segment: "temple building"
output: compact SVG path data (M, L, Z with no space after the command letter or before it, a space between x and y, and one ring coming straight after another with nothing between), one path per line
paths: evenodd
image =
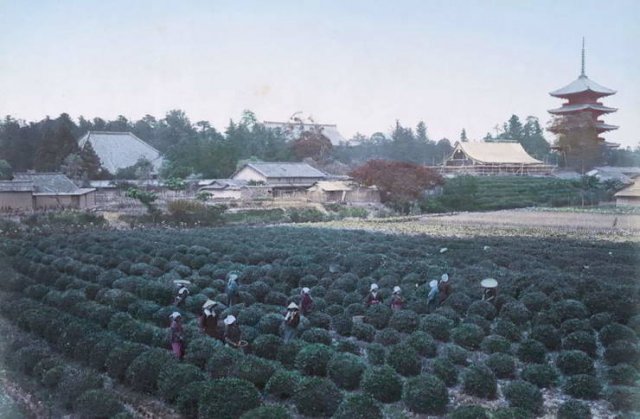
M566 86L554 91L550 92L551 96L568 100L561 107L549 110L548 112L555 116L570 116L582 114L587 114L592 120L598 135L598 139L603 145L614 148L619 146L618 144L606 142L604 138L600 136L601 134L619 128L617 126L606 123L599 118L603 115L617 111L616 108L605 106L599 99L616 93L616 91L603 86L593 81L586 76L585 69L585 59L584 38L583 40L581 73L576 80ZM550 129L551 132L557 133L557 130Z

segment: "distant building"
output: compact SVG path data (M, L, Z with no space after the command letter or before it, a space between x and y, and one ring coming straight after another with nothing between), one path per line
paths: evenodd
M292 122L293 123L284 122L264 121L263 124L267 129L278 130L284 134L290 140L295 140L299 138L303 132L313 131L319 129L322 136L323 136L329 140L333 146L335 146L346 143L347 141L338 130L336 124L316 124Z
M634 183L618 192L614 196L616 200L616 206L640 206L640 178L636 178Z
M72 208L77 209L84 209L96 207L95 188L79 188L67 177L60 173L47 173L27 172L25 173L16 173L12 181L0 181L0 211L6 212Z
M251 184L263 183L276 188L294 188L309 187L318 181L325 180L328 175L306 163L290 162L257 162L255 163L247 163L231 177L235 180L243 180Z
M163 161L160 152L130 132L118 132L90 131L77 141L80 148L84 147L85 143L89 142L100 159L103 168L114 176L118 170L127 168L136 164L139 160L143 158L151 162L154 173L158 173Z
M437 168L444 174L494 175L550 175L554 168L530 156L519 143L513 142L456 142L452 153L442 166Z
M608 96L614 95L616 91L598 84L587 77L585 71L585 61L584 38L583 40L581 73L578 78L566 86L554 91L550 92L551 96L567 100L561 107L547 111L554 116L563 116L586 115L592 120L599 135L609 131L618 129L619 127L615 125L607 124L599 118L604 115L617 111L616 108L604 106L598 99ZM598 136L598 141L604 145L613 148L618 147L619 144L606 142L604 137ZM557 132L552 129L552 132L559 133Z
M369 187L363 186L351 180L331 180L327 181L319 181L306 190L309 201L324 203L380 203L380 195L377 187Z

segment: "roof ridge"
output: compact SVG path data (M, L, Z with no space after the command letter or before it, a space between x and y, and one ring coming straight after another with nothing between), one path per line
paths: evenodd
M149 147L158 153L159 157L161 157L162 153L152 145L136 136L133 132L129 131L91 131L91 130L77 141L83 140L86 136L90 138L91 134L104 135L126 135L131 137L141 143Z

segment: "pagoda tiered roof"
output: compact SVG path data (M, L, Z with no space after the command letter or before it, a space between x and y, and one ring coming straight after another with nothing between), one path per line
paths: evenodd
M563 98L568 98L575 95L586 93L593 93L595 97L600 97L612 95L616 93L616 91L603 86L591 80L583 73L574 81L566 86L551 92L550 93L551 96Z
M548 112L552 114L559 114L572 113L582 111L592 111L596 113L609 113L617 111L617 108L609 107L599 104L587 103L582 104L566 104L559 108L549 110Z

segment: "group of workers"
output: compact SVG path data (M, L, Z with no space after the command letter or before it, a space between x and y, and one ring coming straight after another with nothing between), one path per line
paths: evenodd
M246 346L246 342L241 340L242 335L236 317L230 313L223 320L223 327L220 327L218 315L215 310L219 303L208 298L202 306L202 312L198 319L200 329L204 334L232 347L239 348ZM314 303L308 287L302 287L299 305L292 301L287 307L282 327L284 343L288 342L296 337L302 315L308 315L313 309ZM444 302L451 294L453 289L449 281L449 276L446 272L439 280L430 280L427 301L429 311L433 310ZM182 323L182 316L177 310L170 315L171 321L169 337L172 351L178 359L183 359L185 352L185 341ZM238 272L229 272L225 289L229 308L238 301ZM498 282L494 279L489 278L481 281L483 292L482 299L491 303L496 301ZM374 283L370 285L370 290L364 301L366 307L384 303L378 285ZM392 310L402 310L406 304L400 286L394 286L389 305ZM183 306L189 294L185 281L181 281L174 302L175 307Z

